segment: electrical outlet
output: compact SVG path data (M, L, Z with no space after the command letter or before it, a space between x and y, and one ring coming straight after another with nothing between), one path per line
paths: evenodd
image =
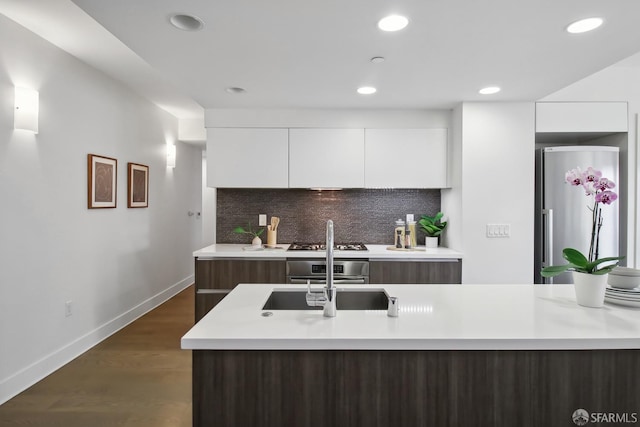
M259 214L259 226L266 226L267 224L267 215L265 214Z
M70 300L65 302L65 317L68 317L72 315L72 301Z
M486 236L489 238L506 238L510 237L510 224L486 224Z

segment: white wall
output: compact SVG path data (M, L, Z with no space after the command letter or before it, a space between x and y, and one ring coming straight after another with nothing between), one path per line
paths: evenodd
M443 234L441 245L446 247L455 248L461 251L464 246L463 231L462 178L462 151L463 147L462 134L462 104L460 104L452 111L451 118L451 126L449 130L449 149L448 158L449 164L448 177L450 188L441 190L441 209L448 223L446 231Z
M627 266L636 267L640 266L640 254L638 250L640 243L640 236L637 232L638 211L636 191L640 183L638 168L640 160L637 147L640 142L638 134L638 119L640 112L640 65L626 65L622 64L611 66L550 95L539 101L589 101L594 102L615 101L628 103L629 124L627 148L621 147L621 160L625 155L628 160L627 178L628 190L624 196L627 198L627 218L629 218L627 226Z
M216 243L216 212L217 190L216 188L212 188L207 185L207 165L206 150L202 150L202 183L201 181L202 190L202 247L208 246L212 244Z
M191 283L193 278L193 260L191 254L200 244L200 222L186 214L188 210L200 211L201 152L199 148L177 143L177 168L166 169L166 140L177 140L178 124L175 118L116 82L0 15L0 265L0 403L37 381L126 324ZM88 152L118 158L118 205L116 209L87 210L87 156ZM40 92L40 133L35 135L13 130L13 85L24 85ZM128 209L126 203L127 162L137 162L150 166L149 209ZM65 317L65 301L72 301L72 316Z
M461 205L463 268L462 280L465 284L488 283L502 283L531 284L533 279L534 241L534 103L463 103L459 117L456 121L462 125L461 142L461 184L451 189L450 199L460 192ZM510 224L511 238L486 238L486 224L502 224Z

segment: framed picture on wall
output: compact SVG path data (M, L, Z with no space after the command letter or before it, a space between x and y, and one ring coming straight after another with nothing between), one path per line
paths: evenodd
M117 179L117 159L93 154L88 154L88 209L105 208L116 208Z
M128 208L144 208L148 207L149 175L149 167L145 165L134 163L128 163Z

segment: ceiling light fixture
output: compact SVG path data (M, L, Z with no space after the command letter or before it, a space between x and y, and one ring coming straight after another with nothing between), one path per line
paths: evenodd
M227 92L233 94L239 94L246 93L246 89L239 87L228 87L224 90Z
M479 90L479 93L483 95L489 95L494 94L500 92L501 88L496 86L489 86L491 87L486 87Z
M408 20L406 17L399 15L390 15L385 17L378 21L378 28L384 31L390 32L402 30L404 28L408 25Z
M357 89L357 92L360 94L364 95L368 95L376 93L377 89L373 87L365 86Z
M201 19L191 15L179 14L175 14L170 17L170 23L175 27L182 30L189 31L196 31L202 29L204 25L204 23Z
M577 34L586 32L591 31L599 27L603 24L603 19L598 17L594 17L590 18L584 19L574 22L567 26L566 31L573 34Z
M380 56L375 56L377 57L372 57L370 60L370 62L376 64L381 63L385 61L385 58Z

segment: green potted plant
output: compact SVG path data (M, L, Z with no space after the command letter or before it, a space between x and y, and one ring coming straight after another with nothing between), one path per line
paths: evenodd
M585 192L587 196L593 198L593 207L588 207L592 212L592 220L590 246L588 256L573 248L563 248L563 258L569 263L562 265L544 267L541 271L542 277L552 277L571 270L578 304L590 307L601 307L604 303L604 299L608 273L613 269L624 256L599 258L599 248L600 230L602 226L601 204L611 204L618 198L617 194L610 189L615 188L615 183L607 178L602 177L602 172L589 167L584 173L580 168L573 169L565 173L565 181L571 185L581 187Z
M420 220L418 222L419 226L426 235L425 242L425 246L428 248L434 248L438 246L438 239L447 226L447 222L442 222L441 220L444 215L442 212L438 212L435 216L422 215Z
M246 228L240 226L233 228L233 232L240 234L248 234L253 236L252 245L255 246L259 246L263 243L259 236L264 233L264 228L260 228L255 231L252 228L249 222Z

